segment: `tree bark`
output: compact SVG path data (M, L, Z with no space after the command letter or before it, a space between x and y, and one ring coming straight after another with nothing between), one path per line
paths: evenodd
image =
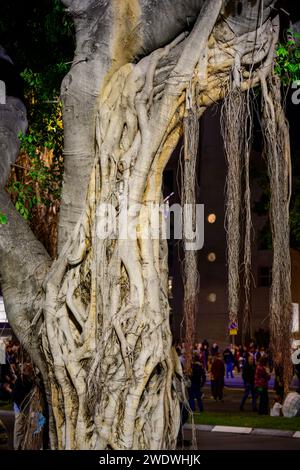
M74 60L70 71L63 81L61 91L64 107L65 148L64 153L65 169L58 238L58 249L60 250L74 228L84 207L85 199L81 196L86 194L91 168L95 154L95 133L96 107L102 90L111 78L114 72L127 63L135 61L137 57L146 55L154 50L167 44L183 30L194 24L204 0L175 1L167 0L158 5L154 0L114 0L107 2L92 1L64 1L74 19L76 30L76 48Z

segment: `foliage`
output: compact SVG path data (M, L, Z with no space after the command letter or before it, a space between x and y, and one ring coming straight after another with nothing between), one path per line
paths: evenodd
M15 207L23 217L27 220L31 218L31 211L33 207L42 203L49 207L53 201L59 199L62 181L63 171L63 160L62 156L63 146L63 134L61 110L61 104L58 98L51 100L45 100L46 88L43 75L35 73L26 69L22 75L25 80L26 86L26 97L31 100L31 104L28 108L28 117L31 124L27 134L19 136L21 143L21 155L15 167L15 178L11 178L8 184L8 189L14 197ZM16 173L17 167L23 170ZM23 158L25 153L28 158ZM25 162L24 166L19 164Z
M277 49L277 56L275 66L275 72L279 75L282 82L284 86L289 86L291 83L299 81L300 84L300 34L297 33L290 29L287 32L287 40L283 43L279 43Z
M0 225L3 225L7 223L7 218L5 214L3 214L0 210Z
M24 82L24 92L29 124L28 132L20 137L21 141L21 153L7 187L11 194L17 210L26 220L31 219L35 207L42 203L48 207L55 201L59 200L63 173L63 135L61 105L59 97L62 78L67 73L74 49L73 24L70 18L66 14L63 6L60 0L30 0L23 2L13 0L1 6L0 25L0 41L14 61Z

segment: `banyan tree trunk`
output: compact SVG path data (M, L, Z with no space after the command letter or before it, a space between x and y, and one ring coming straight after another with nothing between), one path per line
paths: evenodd
M188 39L182 34L166 47L155 51L135 65L127 63L116 72L101 94L96 121L96 153L89 184L85 209L70 240L65 246L45 282L46 295L42 333L43 350L49 367L51 394L59 448L138 449L174 448L179 428L179 401L176 391L175 372L180 370L176 356L171 352L172 342L169 321L167 243L164 236L164 213L157 210L161 201L162 176L164 168L181 135L185 101L185 92L198 60L199 50L192 47L195 39L205 44L219 13L219 9L214 7L209 21L200 20ZM169 78L162 83L161 76L172 52L177 59Z

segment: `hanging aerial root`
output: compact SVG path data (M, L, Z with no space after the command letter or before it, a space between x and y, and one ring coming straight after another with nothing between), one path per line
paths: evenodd
M251 202L250 175L250 159L253 123L252 118L252 111L249 91L245 92L246 106L244 129L244 134L243 139L245 144L243 153L241 156L243 159L243 174L244 196L243 201L244 205L243 210L244 237L243 250L243 283L244 299L242 322L242 338L244 345L252 336L251 313L251 298L252 276L251 268L252 264L251 255L251 245L252 241L251 237L252 227Z
M263 119L264 153L267 161L270 184L270 218L273 246L272 285L270 295L270 322L271 344L275 368L281 376L284 384L285 393L288 391L292 375L291 352L291 273L289 239L289 218L290 182L291 167L290 156L289 133L281 102L279 78L273 75L267 79L261 74L261 80L263 103Z
M228 301L229 319L230 323L238 323L240 280L240 248L241 202L241 186L242 164L241 159L244 149L244 126L246 110L245 94L237 87L229 92L223 103L221 119L221 126L227 163L226 194L226 222L227 244L228 282Z
M240 308L240 263L241 239L240 232L244 222L243 261L243 278L244 302L242 328L242 334L244 341L251 336L251 230L252 226L251 215L251 198L249 176L249 163L251 147L251 136L252 120L249 96L249 88L259 83L261 72L266 76L272 71L273 58L279 32L279 20L276 16L272 21L272 40L264 61L260 68L256 70L243 71L243 64L250 63L246 59L247 54L242 53L238 44L234 50L233 79L229 86L229 93L225 94L222 110L221 123L221 129L223 137L225 153L228 165L226 184L226 216L228 279L228 306L230 323L238 323L238 316ZM254 66L255 62L253 50L251 50L251 60ZM244 189L244 206L242 208L242 193Z
M26 403L21 412L26 419L24 419L24 426L23 433L24 433L21 445L22 450L41 450L43 443L43 428L45 425L45 418L42 413L43 413L44 406L42 394L39 386L36 384L29 393L24 400Z
M196 171L198 147L199 135L199 124L196 109L192 107L187 110L187 115L184 119L184 160L182 170L182 182L181 186L182 190L181 200L184 208L184 217L183 221L184 233L184 254L183 272L184 294L184 315L185 337L186 350L185 355L186 361L185 366L187 371L190 371L191 365L195 331L195 317L197 300L199 292L199 276L197 258L198 251L192 245L190 236L196 237Z

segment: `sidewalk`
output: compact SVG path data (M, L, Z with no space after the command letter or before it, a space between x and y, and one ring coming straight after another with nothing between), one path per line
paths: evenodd
M274 429L255 428L245 427L232 426L210 425L206 425L194 424L194 430L209 432L231 433L236 434L244 434L261 435L273 437L287 437L300 438L300 431L293 431ZM193 425L189 424L184 425L184 430L193 430ZM300 448L300 442L299 444L299 450Z

